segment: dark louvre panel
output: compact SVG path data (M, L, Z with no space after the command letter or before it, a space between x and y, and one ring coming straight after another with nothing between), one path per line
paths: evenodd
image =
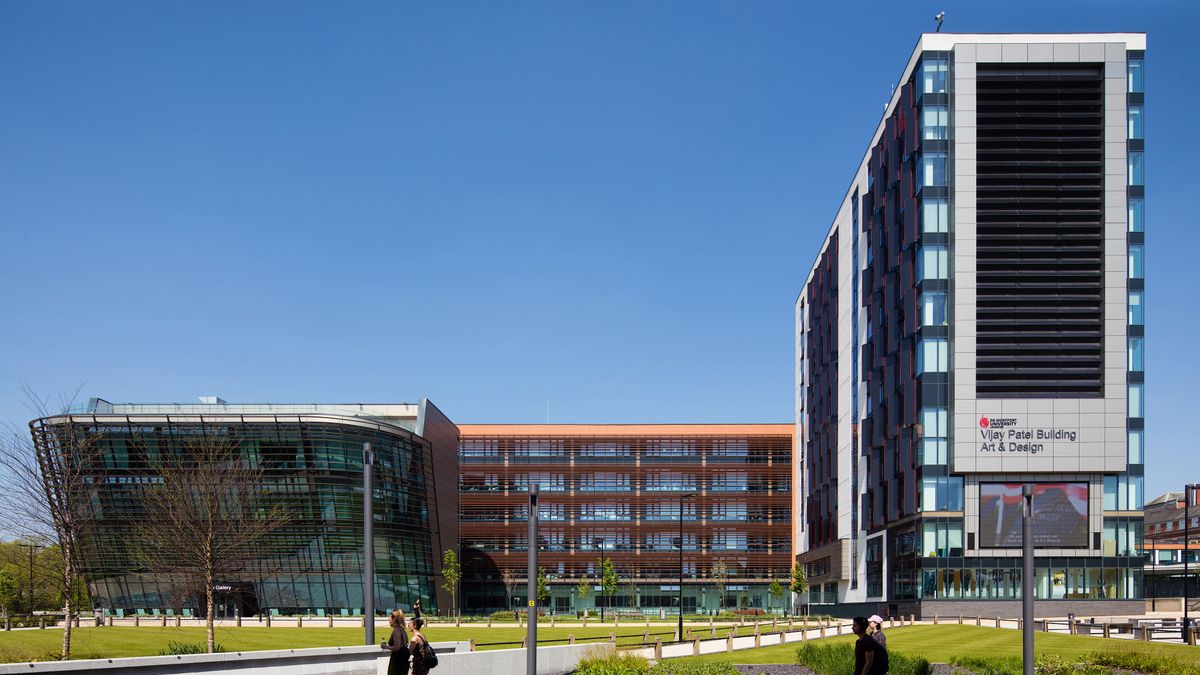
M1103 188L1104 173L1103 64L979 64L977 72L977 393L979 397L1082 397L1103 395Z

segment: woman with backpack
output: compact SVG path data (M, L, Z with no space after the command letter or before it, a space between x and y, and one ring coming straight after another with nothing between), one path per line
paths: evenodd
M427 675L430 669L437 666L437 656L421 630L425 621L421 618L412 618L410 622L412 637L409 647L412 658L412 675Z

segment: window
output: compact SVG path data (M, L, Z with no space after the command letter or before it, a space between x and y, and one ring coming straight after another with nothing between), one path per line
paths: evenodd
M1144 372L1144 337L1130 337L1128 340L1128 370L1132 372Z
M935 478L923 478L920 483L921 511L963 511L963 477L937 477Z
M918 249L917 256L917 276L919 280L948 279L948 248L944 245L926 245Z
M1127 67L1128 93L1144 93L1144 61L1140 58L1129 58L1127 61Z
M943 152L928 152L921 155L919 169L919 183L921 187L936 186L947 186L947 154ZM1132 155L1141 153L1130 153L1132 163Z
M1144 417L1144 383L1128 383L1128 416L1132 418L1140 418Z
M943 291L927 291L920 294L921 320L923 326L947 326L947 293Z
M1131 464L1144 464L1144 431L1140 429L1130 429L1128 432L1128 454L1127 461Z
M1139 244L1130 244L1128 250L1128 274L1130 279L1140 279L1144 278L1144 261L1143 257L1144 251L1143 245Z
M939 198L937 199L925 199L923 205L923 231L927 233L941 233L948 232L948 200Z
M948 372L948 340L940 338L924 339L919 341L917 349L917 374L936 372Z
M1137 291L1130 291L1128 295L1128 303L1129 325L1144 325L1144 292L1139 290Z
M1132 105L1127 108L1128 128L1128 139L1144 139L1143 105Z
M1138 510L1143 508L1143 477L1139 476L1117 475L1104 476L1103 483L1103 510Z
M944 140L948 138L948 114L947 107L943 105L928 105L923 108L922 113L922 120L923 138L927 140Z
M1129 152L1128 159L1128 184L1132 186L1142 186L1145 184L1144 177L1144 152L1140 151Z
M921 69L921 93L946 93L947 89L947 68L948 64L947 60L931 59L922 60Z
M1104 520L1102 540L1102 551L1105 556L1140 556L1142 547L1142 521L1138 519L1115 518Z
M939 407L921 408L920 416L921 426L921 460L924 465L947 465L948 431L948 409Z
M921 556L938 557L961 556L963 552L963 526L961 521L952 521L948 522L938 519L922 523L922 543Z
M1144 231L1144 197L1129 197L1128 206L1128 223L1130 232L1140 232Z

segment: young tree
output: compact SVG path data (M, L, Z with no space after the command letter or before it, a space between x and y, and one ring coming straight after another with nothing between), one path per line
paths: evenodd
M581 605L591 593L593 585L593 583L588 573L585 571L575 589L576 593L580 601ZM578 609L584 609L582 606Z
M461 576L461 567L457 556L453 550L448 549L443 552L443 566L441 572L446 583L441 587L448 592L452 598L452 604L455 614L457 614L457 589Z
M719 610L723 608L724 598L728 582L729 573L726 563L722 560L713 561L709 576L711 584L718 595L718 602Z
M0 443L0 528L43 548L59 558L52 567L58 572L51 583L62 599L62 609L68 620L64 621L60 655L64 660L70 657L73 624L69 619L77 612L76 598L82 575L82 562L85 558L79 547L91 539L90 534L95 520L92 514L92 497L95 491L94 479L101 468L104 449L101 436L69 418L52 421L42 421L52 415L48 402L26 387L25 392L29 408L37 419L29 424L28 436L12 428ZM61 410L67 410L74 398L61 400Z
M780 601L785 592L785 588L773 574L769 587L768 586L769 595L777 601Z
M172 580L173 589L178 597L196 596L204 601L208 653L214 652L214 584L242 571L252 562L262 563L270 558L271 535L290 520L290 511L286 506L265 496L262 490L264 468L257 459L243 452L237 440L224 434L202 431L175 448L163 448L156 461L151 462L151 483L141 499L148 517L138 524L134 533L138 558L148 570Z
M799 602L799 597L808 591L809 586L805 574L804 566L800 561L795 561L791 570L790 589L794 595L793 602L793 610L795 606L795 603Z
M611 558L606 558L602 561L601 570L600 583L602 595L607 599L601 606L601 621L604 621L604 606L611 603L611 599L619 587L620 579Z
M519 582L519 576L515 570L511 569L504 569L501 573L501 578L506 590L507 602L507 610L513 610L513 597Z
M545 607L550 598L550 591L547 574L544 567L539 566L537 570L536 583L536 593L538 604Z

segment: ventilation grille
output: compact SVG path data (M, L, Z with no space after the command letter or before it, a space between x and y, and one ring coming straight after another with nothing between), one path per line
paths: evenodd
M1103 65L979 65L977 74L977 395L981 397L1082 397L1103 395L1103 187L1104 175Z

